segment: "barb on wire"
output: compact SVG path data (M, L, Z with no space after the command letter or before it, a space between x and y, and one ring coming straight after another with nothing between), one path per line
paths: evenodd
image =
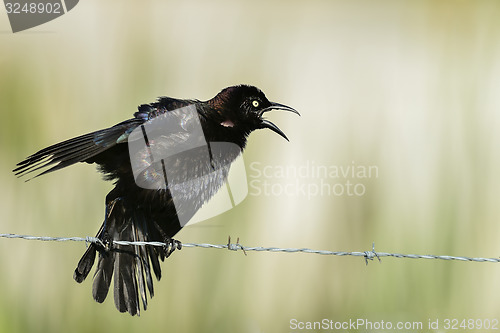
M377 258L380 263L381 261L381 260L377 252L375 252L375 243L372 243L372 251L365 251L365 262L367 266L368 264L368 260L374 260L375 256Z
M228 240L227 247L229 250L236 251L239 249L241 249L246 257L247 255L245 248L241 245L239 243L239 236L237 239L236 244L232 244L231 241L231 236L228 236Z
M407 254L379 252L375 252L375 245L373 242L371 251L353 252L317 250L306 248L288 248L266 247L254 247L244 246L239 243L239 237L235 243L231 243L230 236L227 244L189 243L181 243L182 247L193 248L202 248L227 249L233 251L242 250L246 256L249 251L264 252L304 253L324 255L363 257L367 265L369 260L376 258L381 262L382 257L404 258L411 259L425 259L450 260L472 262L481 262L500 263L500 258L465 257L461 256L435 255L429 255ZM103 245L100 239L93 237L52 237L36 236L13 234L0 234L0 238L12 238L28 240L49 241L54 241L59 242L70 241L85 242L86 244L95 243ZM162 242L123 241L118 240L114 240L112 244L142 246L146 245L163 247L168 245Z

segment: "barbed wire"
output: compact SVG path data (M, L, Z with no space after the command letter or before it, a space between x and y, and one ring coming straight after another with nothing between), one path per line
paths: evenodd
M181 243L181 246L187 248L203 248L224 249L234 251L241 250L246 256L248 252L254 251L261 252L304 253L323 255L363 257L367 265L369 260L374 260L376 257L380 262L382 257L387 257L413 259L430 259L454 261L500 263L500 258L492 258L472 257L441 255L430 255L408 254L380 252L375 252L375 245L373 242L371 251L354 252L340 251L316 250L307 248L289 248L267 247L257 247L245 246L239 243L239 237L235 243L231 243L231 237L228 237L228 244L191 243ZM14 234L9 233L7 234L0 234L0 238L5 238L44 241L66 242L67 241L93 243L105 246L100 239L93 237L57 237L37 236ZM113 240L113 244L143 246L147 245L163 247L167 247L170 245L162 242L125 241L119 240Z

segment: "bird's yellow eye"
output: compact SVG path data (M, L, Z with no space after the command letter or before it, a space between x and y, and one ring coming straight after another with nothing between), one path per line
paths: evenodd
M253 107L257 108L259 106L259 102L257 100L253 100L252 103Z

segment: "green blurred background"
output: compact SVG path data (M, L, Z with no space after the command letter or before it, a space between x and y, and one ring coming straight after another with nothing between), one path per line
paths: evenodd
M0 166L0 233L60 236L93 236L104 219L104 198L112 184L103 182L93 166L79 164L27 183L10 173L15 164L36 150L65 139L117 123L130 117L138 104L152 101L158 96L209 99L226 86L245 82L260 87L271 100L296 107L303 117L278 112L269 116L291 138L289 143L267 130L253 133L244 157L250 180L256 179L249 166L300 167L308 163L324 166L377 166L378 177L348 179L365 187L365 195L305 195L299 191L280 195L250 195L239 206L206 222L185 228L175 237L184 242L226 243L228 234L248 246L306 247L329 250L366 251L374 241L378 251L388 252L495 257L500 256L500 133L500 3L496 1L106 1L84 0L64 16L39 27L12 35L6 13L0 14L0 147L2 154ZM273 253L238 253L220 250L183 249L162 265L164 276L155 287L155 296L139 318L118 313L110 296L103 305L92 301L90 278L81 285L74 282L71 275L86 246L82 243L61 243L0 239L0 331L81 332L290 332L290 319L302 321L365 319L376 321L422 321L425 328L429 319L500 318L500 265L492 264L385 258L365 266L363 258ZM290 184L316 184L321 180L313 177L268 177L264 179L276 188ZM323 177L327 184L344 183L344 177Z

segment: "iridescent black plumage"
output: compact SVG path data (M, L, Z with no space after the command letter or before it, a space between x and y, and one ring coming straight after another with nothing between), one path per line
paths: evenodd
M160 261L169 255L173 249L149 246L128 246L113 244L113 240L172 242L172 238L184 225L180 219L185 220L193 216L200 207L213 196L224 183L231 163L245 147L248 135L254 130L267 127L287 139L283 132L272 123L262 118L263 113L273 109L287 110L297 113L293 108L270 102L258 88L244 85L225 88L211 100L204 102L196 100L184 100L162 97L156 102L139 106L133 118L109 128L87 134L47 147L28 157L13 170L19 177L38 170L43 171L35 177L69 166L78 162L96 163L106 179L115 181L115 187L106 197L105 219L97 235L107 246L90 245L78 264L73 277L78 282L84 281L91 269L98 253L98 260L93 286L93 297L98 302L104 302L114 275L114 302L120 312L128 312L132 315L140 314L140 299L147 309L147 289L152 298L154 291L151 270L159 280L161 276ZM187 154L181 154L164 161L163 168L169 171L168 183L163 189L154 172L157 161L146 164L145 171L138 176L133 173L131 159L142 157L131 156L128 143L134 130L140 126L149 124L159 117L174 110L194 105L196 119L190 119L182 112L169 121L181 129L177 132L169 132L153 143L165 152L175 148L186 134L182 129L184 122L195 121L200 124L210 151L209 163L201 158L200 152L194 149ZM172 194L175 189L178 199L174 206ZM139 180L145 183L149 188L138 186ZM225 142L233 145L220 146L216 142Z

